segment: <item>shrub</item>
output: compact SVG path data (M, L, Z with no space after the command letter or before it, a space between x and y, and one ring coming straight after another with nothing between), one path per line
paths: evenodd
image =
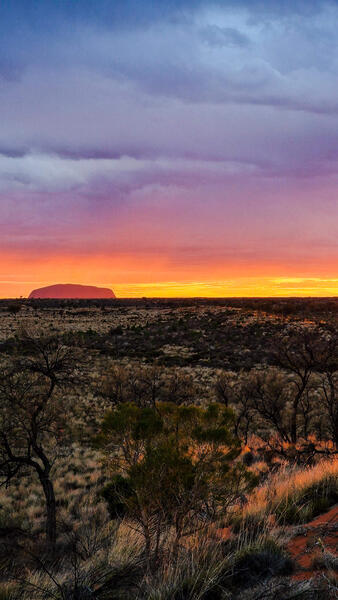
M10 513L8 509L4 509L0 506L0 530L11 532L9 531L13 530L17 530L21 529L22 525L22 519L20 518L16 515L15 517Z
M19 303L10 303L7 308L8 312L12 314L16 314L21 311L22 305Z
M177 557L182 538L205 526L220 513L224 514L228 505L233 502L256 483L255 477L247 471L243 463L234 461L240 455L240 444L230 431L233 416L232 411L218 404L210 404L206 409L193 406L178 406L173 403L158 403L153 407L142 408L130 403L124 403L106 415L98 442L107 453L110 465L115 475L112 481L103 492L109 504L111 516L125 515L143 533L148 560L156 560L161 541L169 530L174 532L172 551Z
M252 465L255 459L255 458L252 452L250 451L248 451L243 454L242 459L243 463L248 467Z
M118 474L113 476L110 482L103 488L102 493L103 498L106 500L108 507L109 513L112 519L123 518L127 512L126 498L130 499L133 493L132 487L129 480L121 475Z
M290 575L293 570L293 563L289 556L271 539L267 539L262 543L250 546L239 551L234 561L232 577L233 585L249 587L274 576Z

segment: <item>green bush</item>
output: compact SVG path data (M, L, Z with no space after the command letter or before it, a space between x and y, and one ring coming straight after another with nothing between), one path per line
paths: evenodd
M194 406L178 406L171 402L157 402L155 407L141 407L131 403L123 403L106 414L97 443L105 450L115 475L105 488L103 494L108 503L111 517L125 516L136 525L142 533L149 564L155 561L168 530L173 529L173 553L178 554L182 538L206 526L212 517L224 513L228 504L251 489L256 483L256 479L237 458L240 453L240 443L232 434L233 412L220 404L211 404L206 408ZM112 442L121 451L110 454Z

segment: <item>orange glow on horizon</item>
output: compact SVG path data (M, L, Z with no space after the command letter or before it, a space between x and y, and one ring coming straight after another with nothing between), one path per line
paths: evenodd
M143 283L122 283L116 284L112 283L92 281L91 283L85 282L86 285L95 285L101 287L111 287L118 298L159 297L207 297L211 298L222 297L338 297L338 279L284 278L273 278L251 277L222 281L177 282ZM58 281L54 280L31 282L0 281L0 298L12 298L27 297L33 289L57 283L77 283L84 284L83 281Z
M33 289L57 283L73 283L109 287L113 289L117 297L215 297L318 296L338 296L338 281L335 264L316 265L304 263L301 268L293 264L282 264L266 261L217 260L203 264L175 261L169 257L161 255L130 254L93 256L24 256L11 253L0 255L0 298L10 298L27 297Z

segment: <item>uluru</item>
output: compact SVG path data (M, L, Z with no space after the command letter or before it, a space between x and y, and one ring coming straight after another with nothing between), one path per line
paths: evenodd
M110 299L116 298L114 292L109 288L105 288L93 286L73 284L54 284L56 285L47 286L33 290L29 295L29 299Z

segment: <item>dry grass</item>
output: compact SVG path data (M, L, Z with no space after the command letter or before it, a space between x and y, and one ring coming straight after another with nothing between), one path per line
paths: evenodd
M52 474L56 498L58 505L58 519L61 529L64 522L76 522L79 504L86 505L89 499L95 497L95 504L106 506L98 495L102 485L102 473L100 455L89 448L83 448L74 443L66 455L58 460L55 465ZM11 524L22 528L35 535L43 532L45 520L44 507L44 499L41 485L34 473L27 473L27 475L13 482L7 489L3 487L0 488L0 523Z
M69 541L75 539L80 556L77 574L83 586L97 586L113 577L122 578L124 587L116 598L147 600L171 600L176 597L191 600L234 598L237 591L234 575L236 566L253 555L255 563L263 560L264 569L271 556L271 565L283 561L283 553L280 549L283 541L283 528L277 528L272 517L272 508L291 495L299 494L310 486L337 476L338 462L323 461L311 469L291 468L284 466L280 472L270 477L268 482L259 488L249 497L247 505L242 508L244 517L252 516L259 517L261 525L258 529L243 526L237 535L228 540L222 538L213 526L190 539L182 548L178 562L170 558L170 535L164 550L163 560L154 574L148 575L142 557L143 539L124 522L119 524L110 522L105 505L96 494L100 477L98 457L93 451L74 446L71 455L62 460L55 472L57 497L65 502L59 510L60 531L58 545L69 553ZM54 580L42 569L26 568L19 586L23 594L17 597L18 584L13 588L11 582L5 584L0 590L0 598L10 599L37 600L48 598L63 599L74 586L74 565L68 553L63 560L55 566L53 573ZM43 514L39 489L33 486L28 497L24 492L24 485L22 481L15 494L16 516L26 523L34 521L34 530L38 531L43 526ZM7 500L7 511L13 516L13 505ZM135 576L138 584L133 588Z
M274 457L268 464L264 459L257 460L263 440L252 436L242 455L249 452L255 457L250 468L265 482L248 497L248 502L237 509L239 530L228 540L219 528L227 524L226 518L185 542L178 561L170 560L170 534L164 545L164 555L156 573L147 575L143 555L143 539L125 523L110 522L106 506L99 493L103 485L103 472L100 455L88 446L109 403L100 394L103 376L115 365L136 369L148 360L149 356L115 358L113 352L103 353L96 349L84 349L85 360L79 366L79 375L84 378L79 390L69 390L69 417L75 442L67 454L55 463L53 478L58 506L58 547L62 560L53 566L53 579L42 569L26 562L22 571L23 583L5 581L0 588L0 600L36 600L44 598L70 599L75 576L70 549L75 539L80 556L77 566L79 579L83 588L99 586L101 582L115 576L126 587L113 598L128 600L187 600L247 598L251 600L258 598L276 600L282 597L308 598L306 584L267 585L263 597L261 588L251 596L249 590L234 592L231 586L234 565L243 555L278 550L283 541L284 529L276 519L276 514L281 516L286 507L302 502L305 491L322 484L321 491L330 488L338 475L338 461L323 461L311 468L290 467ZM16 316L3 310L0 341L14 336L23 327L47 330L56 335L78 331L85 336L93 330L103 335L118 327L126 329L157 321L165 332L169 325L185 318L187 310L182 308L154 310L127 308L103 310L95 308L34 310L27 305ZM7 489L0 488L0 525L19 527L29 532L37 549L41 548L45 524L44 503L40 483L28 474ZM168 363L167 369L178 368L205 391L197 397L198 403L213 397L215 380L224 368L233 368L226 361L218 367L203 361L196 366L189 362L173 367ZM250 315L235 308L227 318L228 325L272 324L282 318L254 313ZM163 345L160 350L164 357L189 357L192 348L180 344L179 338L176 344ZM202 316L223 315L224 308L196 307L188 310ZM321 558L325 568L333 571L337 560L326 552ZM224 327L210 318L211 328ZM270 474L271 467L278 469L275 474ZM133 584L135 576L137 580L137 591ZM290 590L295 585L295 596ZM247 357L243 348L243 360Z
M288 504L289 500L295 503L300 499L306 491L317 486L321 485L324 491L326 484L328 489L338 481L338 458L328 460L322 460L312 467L303 467L295 466L291 467L285 463L276 473L270 475L263 485L255 489L249 497L247 503L242 510L241 515L244 520L252 518L258 520L266 519L268 515L275 514L282 507Z

